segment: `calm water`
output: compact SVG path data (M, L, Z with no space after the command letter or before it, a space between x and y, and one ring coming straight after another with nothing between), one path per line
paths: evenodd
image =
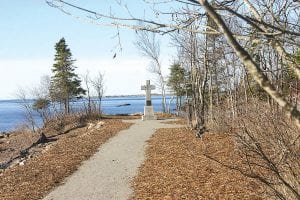
M129 97L115 97L103 98L102 105L102 109L105 114L113 114L111 115L120 114L129 114L143 112L144 106L145 96L131 96ZM26 122L24 110L20 104L21 102L17 100L0 100L0 132L13 130L18 126ZM161 96L152 96L152 103L154 107L154 112L158 112L162 110L161 101ZM86 103L83 99L72 104L72 108L77 110L84 107L82 106ZM34 116L37 124L41 124L41 120L36 112ZM175 104L172 100L171 106L171 110L175 109ZM123 106L119 107L118 105L122 105L123 104L131 104L128 106ZM169 102L170 98L169 96L166 101Z

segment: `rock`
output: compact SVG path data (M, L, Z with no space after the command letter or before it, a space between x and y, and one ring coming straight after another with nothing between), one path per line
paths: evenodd
M104 121L100 121L96 124L99 126L99 125L102 126L106 123Z
M90 123L87 124L87 129L92 129L95 125L96 124Z
M117 107L130 106L132 104L126 103L124 104L117 105Z
M99 121L95 127L97 129L101 128L105 123L106 122L100 121Z
M24 166L25 162L25 159L23 162L22 160L19 164L19 166Z

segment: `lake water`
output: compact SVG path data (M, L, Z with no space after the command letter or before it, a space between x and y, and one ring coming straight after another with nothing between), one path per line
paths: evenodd
M129 96L127 97L107 97L103 98L102 105L102 111L106 114L116 115L117 114L123 114L142 113L144 108L145 100L145 96ZM9 131L13 130L18 126L26 122L25 113L24 109L21 106L21 102L18 100L0 100L0 132ZM155 112L159 112L162 111L161 96L152 96L152 102ZM73 109L83 108L83 106L86 102L84 100L80 100L72 103ZM41 120L36 112L34 116L37 124L41 124ZM175 103L173 100L170 107L172 111L175 107ZM131 104L128 106L118 106L123 104ZM172 97L167 97L167 101L168 103Z

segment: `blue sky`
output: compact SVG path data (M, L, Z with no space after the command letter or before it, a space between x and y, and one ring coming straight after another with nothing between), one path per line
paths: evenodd
M133 30L120 29L121 43L123 50L120 52L115 48L118 43L117 38L112 38L117 32L115 27L98 26L90 23L86 23L73 18L47 5L44 0L28 0L24 1L16 0L0 0L0 99L7 99L14 98L18 87L32 87L39 83L40 77L46 74L51 75L51 68L53 63L54 51L54 45L61 37L65 38L76 60L77 72L82 74L89 70L92 74L100 71L105 74L106 90L106 95L129 94L136 94L141 93L140 86L145 80L150 78L150 74L146 69L149 63L147 59L141 57L138 51L134 46L135 34ZM80 6L98 10L107 11L110 7L109 0L95 1L97 0L75 1L68 0L68 2L76 3L80 2ZM166 74L174 52L162 48L164 70ZM129 7L135 12L144 13L144 8L139 7L134 3L133 7ZM116 59L111 59L116 51L117 55ZM122 10L114 10L115 13L122 13ZM164 39L163 48L168 46Z

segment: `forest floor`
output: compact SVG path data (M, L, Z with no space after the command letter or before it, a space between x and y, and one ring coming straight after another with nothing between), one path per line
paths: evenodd
M51 141L45 144L39 145L33 148L29 158L10 167L4 170L0 171L0 199L11 200L40 199L52 189L62 183L63 180L77 170L77 169L85 159L86 160L95 153L102 144L115 135L121 130L129 128L132 124L122 122L122 119L129 117L115 117L112 119L101 119L101 127L96 127L99 122L95 121L89 124L94 124L94 127L88 129L88 127L77 128L61 135L51 136ZM23 149L31 145L38 137L34 135L13 133L8 137L1 138L0 147L2 150L0 154L1 161L7 161L7 159L19 154L21 149Z
M206 155L222 160L231 159L231 162L238 162L236 156L234 156L234 138L228 134L222 133L207 133L201 138L196 138L194 133L190 130L186 128L177 128L175 129L159 129L151 138L148 142L148 146L146 152L146 159L143 165L141 166L138 174L133 181L134 195L133 199L146 199L151 200L162 199L166 200L181 199L238 199L250 199L248 200L262 199L261 194L263 190L258 183L251 179L245 177L236 171L233 171L210 159ZM181 121L181 124L185 122Z
M206 155L222 160L228 159L232 162L237 162L234 150L235 146L233 137L229 134L208 132L200 139L195 137L194 132L186 128L161 128L156 131L147 142L144 162L140 167L136 176L132 181L133 199L248 199L262 199L260 194L264 191L255 180L246 178L237 172L233 171L210 159ZM32 158L26 160L0 172L0 199L8 200L13 199L41 199L54 188L62 184L64 180L79 168L83 161L87 160L98 151L99 147L122 130L129 128L132 124L121 121L129 117L116 117L112 119L103 119L101 128L92 128L84 127L75 129L65 134L53 136L51 141L47 144L40 145L35 148ZM8 137L0 138L0 161L6 160L21 149L33 143L38 138L24 134L22 139L18 134L13 134ZM180 120L176 122L168 122L168 123L184 125L184 121ZM160 116L160 118L167 118L170 116Z

